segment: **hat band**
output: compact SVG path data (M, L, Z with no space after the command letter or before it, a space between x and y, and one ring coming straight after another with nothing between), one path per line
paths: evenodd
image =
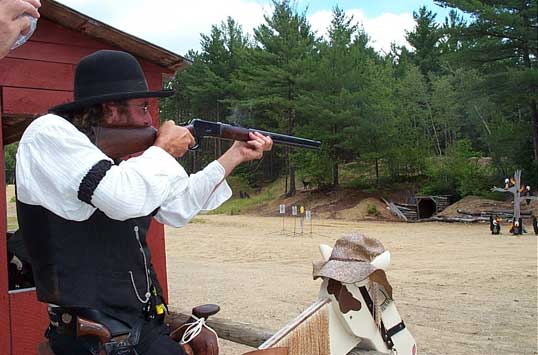
M112 82L102 83L97 83L84 85L79 88L78 92L75 92L75 100L85 99L87 98L105 95L118 94L128 94L134 92L148 91L148 87L146 81L142 79L138 79L134 80L125 80Z

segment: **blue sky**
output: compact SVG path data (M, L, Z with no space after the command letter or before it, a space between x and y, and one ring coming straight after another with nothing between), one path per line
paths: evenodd
M209 33L211 25L218 24L229 16L233 17L249 33L263 22L263 15L271 13L271 0L136 0L122 1L100 0L57 0L74 9L124 31L182 55L190 49L199 50L200 33ZM389 51L391 41L401 45L405 44L405 31L413 30L414 22L411 14L423 5L438 14L437 20L442 22L448 11L434 4L432 0L344 0L334 1L312 0L296 0L296 4L301 11L307 10L306 14L313 30L322 37L330 22L332 10L336 4L362 25L371 38L371 45L378 51Z
M326 9L330 9L338 4L340 8L347 9L359 8L362 9L367 17L375 17L387 12L398 13L402 13L406 12L411 13L424 5L429 9L439 14L438 18L444 18L448 11L434 4L434 2L430 0L347 0L333 1L314 0L310 1L299 1L298 4L309 4L308 8L310 12Z

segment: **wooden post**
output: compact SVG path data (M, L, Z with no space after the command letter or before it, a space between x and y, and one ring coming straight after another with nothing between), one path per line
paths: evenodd
M517 221L519 222L521 217L521 199L529 201L532 200L538 200L538 196L527 196L521 197L521 170L516 170L514 177L514 185L510 187L500 188L493 186L492 191L508 193L509 192L513 194L514 209L513 220L514 222ZM523 225L519 225L519 230L523 231Z
M9 304L8 291L7 253L6 234L7 227L6 210L5 183L1 183L2 188L0 192L0 233L2 237L0 239L0 335L0 354L11 354L11 337ZM3 149L2 135L0 130L0 144L2 147L2 153L0 157L1 166L4 166L3 156L4 158ZM4 171L2 167L0 174L0 181L4 182ZM2 121L2 109L0 106L0 125Z
M514 204L514 219L515 221L519 221L521 216L521 205L520 207L521 201L521 195L520 191L521 183L521 170L517 170L514 175L515 183ZM521 225L520 228L522 228Z

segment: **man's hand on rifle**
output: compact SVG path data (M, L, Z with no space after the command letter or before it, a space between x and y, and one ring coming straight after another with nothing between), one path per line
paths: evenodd
M263 135L257 132L248 134L252 139L246 142L239 141L235 141L230 150L240 158L241 162L246 162L248 161L262 159L264 151L271 151L273 142L271 138Z
M175 157L181 157L188 151L189 147L195 145L195 139L187 128L181 126L177 126L173 121L165 121L160 127L157 133L157 137L153 146L158 146L170 154Z
M262 159L264 151L271 151L273 143L272 139L257 132L248 134L251 140L245 142L239 141L235 141L229 150L221 156L218 160L225 169L225 175L228 176L235 167L241 163L253 160Z

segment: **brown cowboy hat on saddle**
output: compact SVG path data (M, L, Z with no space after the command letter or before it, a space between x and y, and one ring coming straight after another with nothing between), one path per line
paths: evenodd
M374 266L371 262L374 258L385 252L385 249L379 240L367 237L361 234L354 234L337 240L330 257L328 261L322 261L313 263L313 275L314 279L322 277L327 278L341 282L345 284L351 284L363 281L369 279L383 286L391 298L392 296L392 288L387 279L385 271Z

